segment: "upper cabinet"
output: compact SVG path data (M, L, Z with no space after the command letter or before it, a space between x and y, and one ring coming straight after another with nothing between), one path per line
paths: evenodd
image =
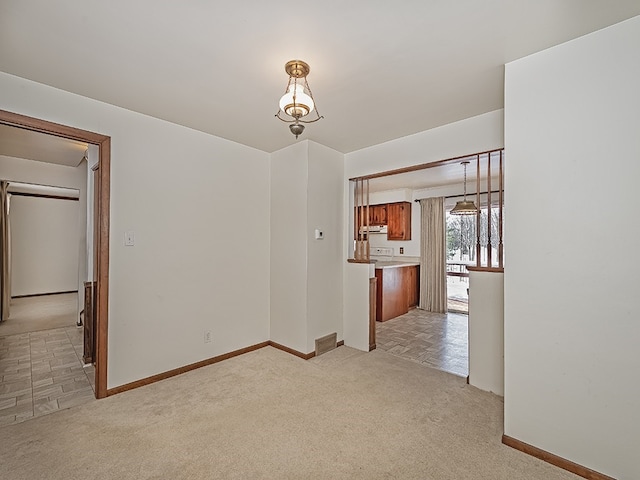
M370 206L370 225L387 225L387 207L386 203L381 205L374 205Z
M391 203L386 205L387 221L388 230L387 237L388 240L411 240L411 202L398 202L396 203Z
M372 226L387 225L387 204L381 204L379 205L370 205L368 209L368 224ZM356 221L361 221L366 222L367 207L358 207L355 214L356 216ZM358 216L361 210L364 212L365 218L361 220Z
M373 226L387 225L387 240L411 240L411 202L398 202L396 203L370 205L368 209L368 225ZM367 207L358 207L355 211L355 221L354 230L356 237L359 229L358 225L366 223ZM363 212L365 219L359 216L360 212Z

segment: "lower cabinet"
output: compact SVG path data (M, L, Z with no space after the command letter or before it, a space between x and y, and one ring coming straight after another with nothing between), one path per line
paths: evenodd
M419 302L420 288L420 275L419 266L410 266L406 268L406 274L404 277L406 281L406 287L408 303L409 308L413 307L418 306Z
M411 307L417 306L419 301L419 266L415 265L409 266L402 266L382 268L376 268L375 273L377 281L376 310L376 320L382 322L398 316L407 313Z

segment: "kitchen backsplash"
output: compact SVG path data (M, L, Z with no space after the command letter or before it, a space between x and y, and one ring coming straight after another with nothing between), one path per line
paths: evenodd
M399 254L398 248L388 247L370 247L370 257L375 260L386 261L395 260L393 261L420 262L420 257L404 255L405 254Z

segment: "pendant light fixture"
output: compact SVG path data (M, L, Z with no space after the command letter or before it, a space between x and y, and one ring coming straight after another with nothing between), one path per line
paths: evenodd
M313 97L312 93L307 81L307 76L310 72L310 68L308 64L300 60L293 60L285 63L285 70L289 77L288 83L284 93L279 102L279 110L275 116L284 122L289 123L290 131L297 137L304 132L305 127L303 124L316 122L322 118L318 113ZM315 113L315 118L302 120L314 111Z
M450 212L450 214L459 215L473 215L477 213L478 209L473 201L467 201L466 196L466 177L467 179L466 171L467 165L471 162L467 161L460 162L464 167L464 196L462 201L458 201L454 207Z

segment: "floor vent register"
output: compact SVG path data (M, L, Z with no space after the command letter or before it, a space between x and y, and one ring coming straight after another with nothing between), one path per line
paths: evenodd
M337 346L337 334L335 332L319 338L315 340L315 355L318 356L336 348Z

